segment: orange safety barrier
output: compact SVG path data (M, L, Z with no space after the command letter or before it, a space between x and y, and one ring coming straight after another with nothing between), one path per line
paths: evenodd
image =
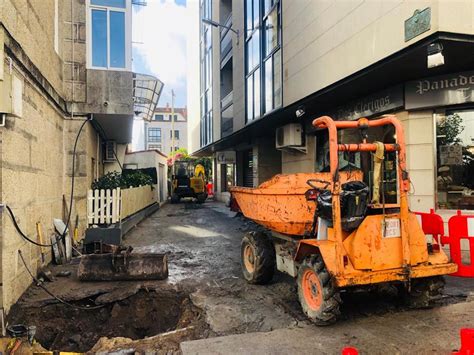
M459 210L456 215L450 218L448 222L449 232L449 238L443 238L442 242L447 242L450 246L450 252L452 261L458 265L458 271L452 274L453 276L470 277L474 277L474 215L462 215ZM462 239L468 240L470 256L470 263L465 265L462 261L461 244Z
M427 235L431 235L436 242L439 243L444 244L444 240L445 236L444 231L444 224L443 219L439 215L435 213L433 209L430 209L430 213L416 212L415 213L419 221L423 231Z
M357 349L353 347L346 347L342 349L342 355L358 355L359 353Z
M474 329L464 328L460 330L461 343L461 347L458 351L454 351L453 350L452 355L470 355L474 354Z
M463 215L458 210L456 215L451 217L448 222L449 235L445 235L443 219L431 209L429 213L415 212L420 222L423 232L427 235L432 235L435 240L443 246L448 244L450 248L451 261L458 265L458 271L450 275L464 277L474 277L474 215ZM463 239L468 240L469 246L470 260L470 264L464 264L462 260L461 243Z
M210 182L206 185L208 197L213 197L214 195L213 183Z

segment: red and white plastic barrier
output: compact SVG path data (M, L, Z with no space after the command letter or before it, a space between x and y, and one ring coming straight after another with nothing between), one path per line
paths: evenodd
M458 265L458 271L452 274L453 276L468 277L474 278L474 215L463 215L459 210L456 215L451 217L448 222L449 235L445 235L443 219L431 209L430 213L425 213L417 212L415 213L420 221L421 227L425 234L432 235L435 240L442 245L448 244L450 252L451 260ZM463 264L462 259L461 244L463 240L467 240L469 245L470 260L470 264Z

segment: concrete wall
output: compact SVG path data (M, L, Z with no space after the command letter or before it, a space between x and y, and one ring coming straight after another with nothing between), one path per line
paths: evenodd
M407 168L410 174L412 185L411 191L409 195L409 201L410 207L413 211L428 212L435 204L435 182L436 178L435 163L435 149L433 111L427 110L428 111L410 112L401 112L396 115L402 122L405 131L407 155Z
M167 158L161 154L155 151L143 151L141 152L127 153L125 157L125 164L136 164L138 169L148 168L152 167L156 168L157 173L158 183L155 187L156 189L155 191L158 201L163 202L167 200L168 196L168 190L167 185L168 177ZM163 168L163 179L160 184L159 178L159 174L160 164ZM163 195L163 200L160 201L160 189Z
M474 20L473 3L469 0L388 0L368 1L360 0L344 1L282 0L283 46L283 102L285 106L290 104L382 59L438 31L458 32L470 34L474 33ZM404 41L404 21L412 16L415 10L421 10L431 6L431 29L408 42Z
M282 151L282 173L287 174L297 173L302 172L315 172L316 156L316 139L314 135L306 135L307 149L306 153L299 152L294 150Z
M81 113L108 114L118 114L133 115L133 81L132 72L103 70L93 70L89 69L86 71L87 79L87 98L84 104L75 103L74 111Z

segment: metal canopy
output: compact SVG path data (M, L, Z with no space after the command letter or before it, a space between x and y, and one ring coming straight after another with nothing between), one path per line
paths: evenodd
M164 84L160 80L153 76L144 74L133 73L133 90L134 110L135 116L141 117L145 120L150 121L152 118L161 94Z

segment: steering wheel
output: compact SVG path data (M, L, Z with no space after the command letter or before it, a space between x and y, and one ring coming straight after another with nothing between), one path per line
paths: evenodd
M328 181L317 179L310 179L305 182L310 186L310 187L318 191L325 190L330 184L330 182ZM325 184L323 188L316 186L312 183L320 183Z

